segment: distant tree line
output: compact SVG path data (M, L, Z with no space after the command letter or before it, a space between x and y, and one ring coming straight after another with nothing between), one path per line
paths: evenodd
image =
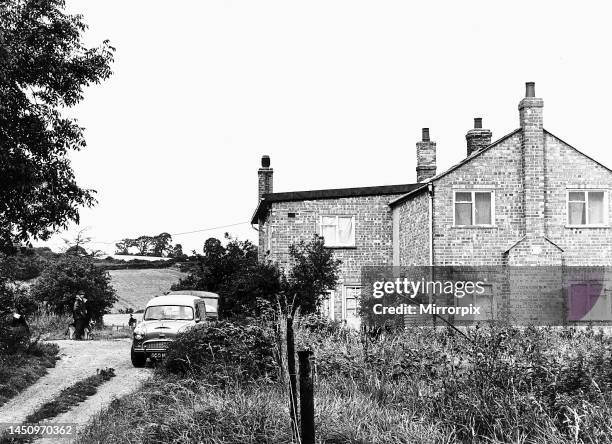
M172 237L169 233L163 232L156 236L143 235L137 238L125 238L115 244L116 248L115 254L120 255L131 255L133 250L138 255L145 256L179 258L186 256L183 252L181 244L172 245Z

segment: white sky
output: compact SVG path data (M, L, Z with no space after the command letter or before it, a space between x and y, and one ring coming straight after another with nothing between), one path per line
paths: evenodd
M257 200L257 170L262 153L271 156L276 191L396 184L415 182L415 144L423 127L430 127L432 139L438 143L438 171L445 169L465 157L465 134L477 116L483 117L495 140L518 127L518 103L523 96L525 81L536 81L536 95L544 99L545 128L610 167L612 154L609 137L612 67L609 45L612 35L606 2L458 1L438 2L330 0L288 1L245 1L69 0L69 11L82 13L90 27L85 41L92 45L107 37L117 49L112 79L88 89L83 103L70 111L86 129L87 149L71 156L79 185L97 190L98 206L81 212L81 226L88 226L96 241L113 242L121 238L163 232L175 233L249 221ZM205 239L229 231L242 238L256 239L256 232L247 224L198 234L174 237L186 250L199 249ZM48 244L54 248L61 244L62 233ZM113 251L113 245L95 244L99 248Z

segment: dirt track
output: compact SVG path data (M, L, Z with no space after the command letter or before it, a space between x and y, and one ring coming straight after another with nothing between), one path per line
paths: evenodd
M151 373L151 369L138 369L133 367L130 361L130 350L131 342L128 338L108 341L53 341L60 346L60 359L57 363L55 368L51 368L47 374L19 395L0 408L1 423L22 423L28 415L33 412L44 403L50 401L62 390L78 381L96 373L96 369L111 367L115 369L116 376L99 387L97 393L71 410L49 421L55 423L76 423L82 426L88 422L91 417L107 405L113 398L120 397L136 389ZM47 440L42 440L46 442L55 442Z

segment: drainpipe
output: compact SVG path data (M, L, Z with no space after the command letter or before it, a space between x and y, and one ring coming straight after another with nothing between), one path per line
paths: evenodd
M434 281L434 270L433 266L434 262L433 239L434 238L433 233L434 228L433 221L433 185L430 181L427 186L428 186L428 196L429 200L428 204L429 226L429 275L430 281ZM436 326L436 316L434 315L432 319L433 326ZM433 302L430 294L429 298L429 303Z
M430 221L429 228L429 265L432 266L434 265L434 254L433 247L434 249L433 238L434 223L433 218L433 184L430 182L428 185L428 191L429 203L428 207L429 223Z

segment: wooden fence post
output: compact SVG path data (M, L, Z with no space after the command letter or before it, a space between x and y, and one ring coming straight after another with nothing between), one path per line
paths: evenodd
M311 361L312 351L308 350L298 351L300 387L300 405L301 439L301 444L315 444L314 406L313 378L311 368Z
M297 442L299 442L297 416L297 379L296 375L295 350L293 324L293 320L291 315L289 315L286 320L287 340L287 362L289 378L289 407L293 439Z

